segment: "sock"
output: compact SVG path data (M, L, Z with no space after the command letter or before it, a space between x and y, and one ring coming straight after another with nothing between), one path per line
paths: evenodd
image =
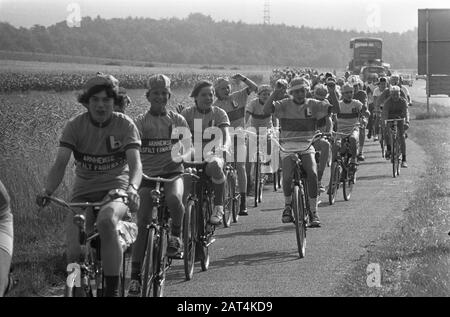
M291 205L292 203L292 196L285 196L285 205Z
M119 276L104 276L105 278L106 287L105 290L105 297L119 297L119 280L120 280Z
M139 280L140 282L141 268L141 263L139 262L132 262L131 266L131 279L134 280Z

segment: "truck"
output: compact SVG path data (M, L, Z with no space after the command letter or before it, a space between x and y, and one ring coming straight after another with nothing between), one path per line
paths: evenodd
M352 49L352 59L348 66L348 71L353 74L360 76L363 81L366 81L368 74L375 73L379 76L386 75L390 76L390 65L382 61L382 52L383 40L379 38L363 37L359 37L350 39L350 49Z

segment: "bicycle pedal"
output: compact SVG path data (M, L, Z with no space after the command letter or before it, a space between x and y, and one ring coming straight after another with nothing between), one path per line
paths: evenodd
M206 241L207 243L206 242L205 247L209 247L212 243L214 243L216 239L214 238L213 238L210 240L208 241L210 242Z

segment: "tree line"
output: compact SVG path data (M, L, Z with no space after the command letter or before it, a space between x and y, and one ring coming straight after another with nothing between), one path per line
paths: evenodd
M83 17L79 27L69 27L65 21L47 27L36 25L30 28L17 28L7 23L0 23L0 47L4 50L73 55L183 64L260 65L297 66L344 68L348 65L351 54L349 42L352 37L371 36L382 38L384 42L383 60L391 64L393 68L417 68L417 29L401 33L380 32L371 34L362 32L337 30L332 28L321 29L280 25L247 24L240 22L214 21L211 17L198 13L194 13L183 19L119 18L110 19Z

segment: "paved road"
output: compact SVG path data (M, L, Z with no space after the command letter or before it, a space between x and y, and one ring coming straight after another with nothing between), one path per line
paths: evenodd
M208 271L202 273L198 262L196 266L193 280L185 282L182 261L176 261L168 273L168 280L166 286L166 296L209 296L220 297L243 296L330 296L343 275L352 268L353 262L366 252L364 247L379 237L384 232L389 230L401 216L416 183L420 180L420 171L424 171L424 154L420 147L408 139L407 149L410 154L408 158L409 168L401 170L401 177L393 179L391 175L391 165L381 157L378 144L370 140L365 148L366 161L359 168L357 184L350 201L344 202L341 190L336 205L329 206L324 195L325 202L320 205L319 212L322 223L322 228L307 230L307 256L303 259L299 259L296 247L294 224L281 224L281 211L283 204L283 197L280 191L276 193L269 186L264 192L264 202L257 208L250 208L248 217L241 217L238 223L227 229L223 228L216 231L216 241L211 247L211 263ZM323 179L329 179L327 173Z

